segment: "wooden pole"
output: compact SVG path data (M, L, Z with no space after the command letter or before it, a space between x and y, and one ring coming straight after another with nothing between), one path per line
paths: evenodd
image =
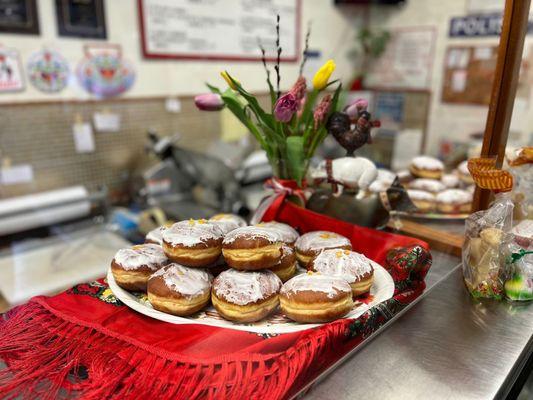
M481 155L483 157L496 157L496 167L500 168L503 162L515 97L517 88L525 35L527 31L528 19L531 0L506 0L494 79L493 84ZM490 200L491 192L487 190L476 188L473 204L473 212L488 208Z

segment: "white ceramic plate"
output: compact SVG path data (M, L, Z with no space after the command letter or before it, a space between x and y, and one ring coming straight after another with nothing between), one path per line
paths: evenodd
M145 294L127 292L116 284L110 268L106 277L110 288L117 298L121 300L127 306L140 313L153 318L175 324L199 324L265 334L277 334L295 332L315 327L322 324L304 324L293 322L282 314L279 310L264 320L254 323L235 323L223 319L211 305L205 309L189 317L180 317L154 310L148 300ZM375 305L391 298L394 292L394 283L392 277L382 266L373 262L374 272L374 281L370 291L373 298L368 304L357 302L351 312L343 318L355 319Z

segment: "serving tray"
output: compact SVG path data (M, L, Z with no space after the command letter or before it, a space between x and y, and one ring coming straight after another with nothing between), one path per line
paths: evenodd
M121 288L116 284L110 268L107 274L107 280L110 288L116 297L122 301L125 305L138 312L155 319L175 324L198 324L258 333L271 334L277 334L295 332L319 326L323 324L305 324L297 323L287 318L278 310L273 314L263 320L253 323L236 323L223 319L211 305L199 312L189 317L181 317L154 310L151 305L145 293L131 293ZM374 270L374 281L370 291L370 295L365 303L356 300L354 308L344 318L354 319L358 317L371 307L391 298L394 293L394 283L390 274L379 264L372 262ZM305 273L304 269L299 269L299 273Z

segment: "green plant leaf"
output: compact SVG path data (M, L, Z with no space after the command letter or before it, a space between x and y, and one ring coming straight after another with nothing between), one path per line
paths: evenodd
M305 160L304 141L302 136L289 136L286 140L286 160L288 164L289 172L290 176L297 181L300 186L305 173Z
M266 113L259 104L256 98L242 87L239 82L232 78L226 70L227 75L234 85L237 91L248 103L258 119L270 128L270 129L275 130L275 120L272 114Z

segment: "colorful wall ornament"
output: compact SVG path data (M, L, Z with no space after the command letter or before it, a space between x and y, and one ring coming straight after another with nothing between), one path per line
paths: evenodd
M1 46L0 47L0 92L5 92L22 91L25 87L22 69L18 50Z
M89 45L85 47L85 56L78 65L76 74L80 85L88 92L98 97L112 97L120 95L130 89L134 82L135 78L135 72L131 63L122 57L121 48L119 45Z
M39 90L46 93L54 93L59 92L67 86L69 77L69 68L68 63L64 57L57 52L45 49L34 53L29 57L27 65L27 71L29 82Z

